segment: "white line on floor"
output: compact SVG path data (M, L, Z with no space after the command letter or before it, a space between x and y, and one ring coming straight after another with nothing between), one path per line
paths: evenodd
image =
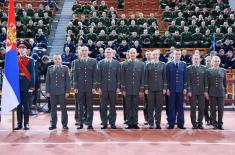
M142 128L144 129L135 130L121 129L108 129L104 130L97 128L98 129L90 130L84 129L78 130L74 129L70 129L67 131L64 132L70 133L77 132L82 132L86 131L88 132L103 131L103 132L107 131L111 132L109 131L131 131L135 132L150 131L158 132L165 131L173 132L174 131L180 131L184 132L182 131L189 132L187 131L194 132L201 132L199 133L208 132L235 132L235 130L215 130L211 129L197 130L188 129L184 130L176 129L172 130L166 129L156 130L152 130L145 128L147 129ZM26 130L28 131L21 129L23 130L18 130L12 131L11 129L7 130L9 129L4 129L0 130L0 132L10 132L14 133L21 132L31 132L29 133L36 132L47 132L49 133L57 131L64 131L64 130L61 129L63 128L57 128L56 130L50 131L46 129L36 130L32 129L34 130Z
M125 142L117 141L106 141L104 142L70 142L66 143L52 142L28 142L30 143L22 142L18 142L20 143L14 142L4 142L0 143L0 146L7 145L106 145L111 144L115 145L126 144L136 145L145 144L153 144L170 145L235 145L235 141L234 143L225 143L227 142L221 143L215 143L197 142L166 142L162 141L158 142L142 141L129 141Z

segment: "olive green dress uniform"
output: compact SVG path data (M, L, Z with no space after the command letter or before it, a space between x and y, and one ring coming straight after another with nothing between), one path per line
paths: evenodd
M228 39L233 41L234 44L235 40L235 34L233 33L228 33L224 35L224 40Z
M200 29L200 33L205 34L206 30L209 28L205 26L201 26Z
M93 42L96 42L98 38L97 34L93 33L88 33L87 36L87 40L91 39Z
M117 29L117 33L120 34L128 34L129 31L128 26L124 25L122 26L118 26Z
M163 19L164 21L168 21L168 22L172 20L173 16L171 12L165 11L163 13Z
M86 4L82 6L82 13L85 14L89 14L91 11L91 6L88 4Z
M82 20L81 21L83 25L88 27L90 23L89 18L84 18L86 19Z
M154 48L158 47L162 47L162 44L163 40L161 35L160 34L158 35L153 34L152 37L151 47Z
M209 105L209 100L205 98L205 102L204 115L205 120L208 125L211 124L212 124L209 112L209 108L210 104ZM206 70L210 68L209 66L205 66L206 68Z
M138 31L139 33L139 27L136 25L130 25L129 28L129 33L131 34L133 32L137 32L139 35Z
M220 28L220 32L224 34L228 33L227 32L228 27L225 26L221 24Z
M183 32L181 35L181 45L184 47L188 47L192 45L192 36L191 32Z
M144 67L145 69L144 63L138 60L133 61L131 60L127 60L123 63L121 71L121 89L126 92L125 103L126 101L126 107L127 121L127 125L130 126L136 126L138 123L138 110L139 96L139 92L143 91L144 89Z
M152 62L147 64L145 71L145 90L148 90L148 122L150 126L154 126L154 120L157 126L160 126L161 122L161 115L163 102L164 98L163 92L164 88L165 90L167 89L166 76L166 67L164 62L159 62L161 61L157 62Z
M158 31L158 27L150 26L148 29L149 34L153 35L154 34L157 29Z
M108 10L108 6L106 5L100 5L99 7L99 11L102 12L107 11Z
M26 12L27 12L27 16L33 17L34 15L34 11L35 13L34 9L27 9Z
M146 47L150 46L151 41L152 39L150 34L145 34L147 35L143 34L141 35L140 36L140 42L142 46L148 48Z
M88 58L87 60L77 59L72 62L72 81L73 87L74 89L78 89L78 93L76 96L76 104L75 115L75 119L78 123L78 125L82 126L84 122L84 107L86 107L87 115L87 124L88 126L92 126L93 118L93 110L92 97L93 99L92 93L92 89L97 87L96 86L96 81L95 77L97 69L97 65L96 60L92 58Z
M98 36L98 41L100 41L107 42L109 38L108 39L108 35L104 34L106 35Z
M148 21L144 18L138 18L137 20L137 24L140 25L142 25Z
M222 33L215 33L215 41L223 40L224 36L224 34Z
M120 39L118 35L117 35L109 35L109 41L114 41L116 44Z
M91 17L90 20L90 25L93 21L95 24L98 24L99 20L100 21L98 17Z
M188 85L187 91L192 93L192 96L190 97L191 101L191 122L194 127L202 126L203 124L203 118L204 114L205 102L204 92L206 92L208 91L208 87L206 73L206 67L202 65L196 66L198 65L191 65L187 67L187 87ZM196 119L196 107L198 104L198 119Z
M209 68L207 71L208 87L208 91L210 99L210 105L211 113L212 125L215 127L222 127L223 123L223 119L224 103L224 99L225 95L227 92L227 85L226 70L222 68ZM218 107L218 120L217 117L217 112L216 107Z
M192 40L194 43L194 47L202 47L204 39L204 35L201 33L194 33L192 36Z
M51 113L51 126L52 126L56 127L57 121L57 106L59 103L62 113L62 124L63 126L67 126L68 122L68 116L66 106L66 100L65 95L66 93L70 93L70 82L69 69L67 66L63 65L57 66L54 65L49 67L48 68L46 80L46 92L49 93L50 93Z
M216 31L217 26L215 25L209 25L208 27L211 33L215 33Z
M173 34L173 32L174 34L176 30L177 32L178 28L176 25L169 25L167 29L169 32Z
M22 24L21 26L16 26L17 31L16 35L17 33L17 38L21 38L25 37L25 25Z
M195 31L198 26L196 25L190 25L189 28L189 32L194 33L195 33Z
M32 19L28 16L22 16L21 18L20 16L20 20L23 25L27 25L28 24L30 19Z
M98 73L97 80L98 87L100 88L102 92L101 99L100 115L101 117L102 125L107 125L108 123L112 125L115 125L116 121L116 110L115 106L116 102L116 91L119 87L120 89L120 66L119 62L115 60L111 60L103 59L98 63L97 72ZM110 108L109 116L108 113L108 104Z
M184 31L184 26L178 26L178 30L181 35ZM193 32L189 31L190 32L192 33Z
M230 26L232 29L232 33L235 33L235 23L231 26Z
M148 25L152 25L153 21L154 22L157 24L158 24L157 21L157 19L153 17L150 17L147 21Z
M148 122L148 98L146 93L144 93L144 108L143 113L144 111L144 116L145 122ZM148 61L148 60L144 62L145 66L146 69L147 64L151 63L151 61Z
M44 10L42 9L38 9L36 12L38 13L39 17L43 17L44 15Z
M104 30L107 35L109 30L107 26L106 28L103 24L102 26L98 26L94 28L94 32L98 34L102 31L100 30Z
M102 24L108 27L112 25L110 25L111 23L111 22L109 18L107 17L101 17L100 20L100 22L104 23Z
M47 26L51 27L51 24L53 20L52 19L52 18L48 16L46 19L45 17L41 20L43 20L43 24L47 25Z
M176 19L175 17L176 25L180 25L181 21L185 21L185 18L181 17L177 17Z
M209 35L205 35L204 37L203 46L205 48L209 48L211 44L211 40L212 38L210 33Z

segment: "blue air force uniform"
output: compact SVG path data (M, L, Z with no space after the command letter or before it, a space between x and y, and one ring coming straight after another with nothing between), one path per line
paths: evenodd
M184 97L183 92L185 88L186 90L186 63L185 63L181 61L175 62L177 61L172 61L168 63L167 62L166 68L167 88L168 90L169 88L170 93L168 101L168 105L169 107L168 111L169 115L168 122L170 127L174 127L174 125L176 121L176 116L177 118L177 124L179 128L184 127L184 111L183 107Z

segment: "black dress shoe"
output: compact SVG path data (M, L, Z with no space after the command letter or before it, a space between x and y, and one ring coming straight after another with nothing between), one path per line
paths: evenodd
M83 129L83 125L78 125L77 129Z
M217 125L213 125L213 129L216 130L218 129L218 126Z
M90 130L94 129L92 125L90 125L86 128Z
M138 125L133 125L133 129L140 129Z
M22 125L16 125L18 126L13 129L15 130L21 130L22 129Z
M49 130L53 130L56 129L56 126L51 126L50 125Z
M146 121L145 120L144 125L148 125L148 122Z
M224 130L223 126L221 125L219 125L218 128L220 130Z
M169 129L174 129L174 126L170 125L166 128Z
M157 124L156 129L162 129L160 125L158 125Z
M154 125L151 125L150 124L149 129L154 129Z
M127 129L131 129L134 128L130 125L128 125L124 128Z
M186 128L183 126L178 126L179 129L185 130Z
M30 129L29 124L25 124L24 126L24 130L29 130Z
M198 125L198 129L202 129L201 130L205 128L201 125Z
M207 126L211 125L210 120L206 120L206 125L209 125Z
M63 127L64 130L68 130L69 129L68 126L63 126Z
M100 128L103 129L107 129L107 125L104 125Z
M111 129L117 129L117 127L115 125L111 125Z
M194 125L192 128L193 129L198 129L198 127Z

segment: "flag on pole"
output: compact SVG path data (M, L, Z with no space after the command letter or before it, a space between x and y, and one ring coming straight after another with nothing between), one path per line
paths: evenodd
M213 33L212 42L212 50L215 51L216 46L216 42L215 33Z
M17 54L16 47L16 32L15 15L14 0L10 0L8 11L8 16L7 35L6 46L5 63L3 80L2 91L1 105L2 107L2 113L5 114L9 112L19 105L20 101L20 95L19 74L19 70Z

